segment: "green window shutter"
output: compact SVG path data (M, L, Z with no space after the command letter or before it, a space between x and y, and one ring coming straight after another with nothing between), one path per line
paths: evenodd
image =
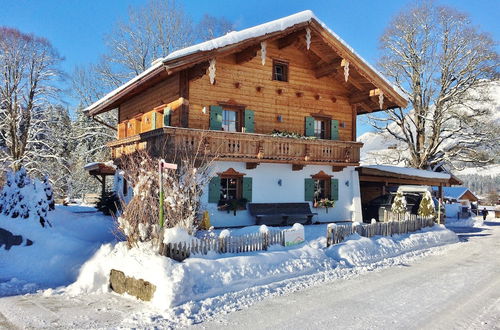
M331 122L331 140L339 140L339 121L334 119L332 119Z
M314 118L312 117L305 117L305 136L311 137L309 136L314 136Z
M252 110L244 110L244 122L245 132L250 133L254 133L254 111Z
M331 182L331 199L334 200L338 200L339 196L339 183L338 179L333 179L332 177Z
M221 182L221 178L217 176L212 178L211 179L209 183L208 203L218 203L220 198Z
M222 130L222 107L218 106L210 106L210 130Z
M305 201L313 201L314 199L314 190L315 186L314 179L310 178L306 178L305 181Z
M163 120L163 126L170 126L171 124L171 109L172 108L168 107L164 109Z
M250 177L243 177L242 180L242 198L246 199L248 203L249 202L252 202L252 178Z
M157 128L156 125L157 115L156 111L153 111L152 114L151 121L152 125L151 127L152 129L156 129Z

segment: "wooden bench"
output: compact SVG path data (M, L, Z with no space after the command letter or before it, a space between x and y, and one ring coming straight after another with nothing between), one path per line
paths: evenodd
M309 203L248 203L248 209L250 214L256 218L256 222L259 226L260 224L273 225L287 225L298 222L308 224L312 224L312 217L318 213L312 213L310 207Z

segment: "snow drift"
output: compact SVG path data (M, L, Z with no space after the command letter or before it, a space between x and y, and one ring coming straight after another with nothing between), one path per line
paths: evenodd
M68 287L66 292L71 295L96 292L100 293L109 291L109 275L112 268L122 271L127 275L150 282L157 287L151 304L163 310L189 302L224 295L228 293L299 277L323 272L338 267L357 267L410 252L425 249L436 246L458 242L457 236L442 226L437 225L414 233L389 237L381 237L365 238L358 235L351 235L347 241L326 249L326 239L323 235L292 249L274 245L270 250L236 255L232 254L200 256L193 256L180 263L153 253L147 245L142 244L135 248L128 250L124 242L114 245L106 244L83 266L76 282ZM326 226L321 226L324 234L326 234Z

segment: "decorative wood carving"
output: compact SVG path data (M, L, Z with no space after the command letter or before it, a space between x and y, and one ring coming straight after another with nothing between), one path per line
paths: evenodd
M329 179L333 176L331 175L329 175L322 170L319 171L319 172L313 175L310 176L314 179Z
M226 176L227 177L242 177L246 175L245 173L241 173L237 171L232 168L230 168L223 172L218 172L217 175L222 177Z
M261 61L262 65L265 65L267 52L267 43L266 41L262 41L261 44Z
M214 58L210 60L208 69L209 73L209 76L210 82L212 85L215 84L216 70L216 59Z

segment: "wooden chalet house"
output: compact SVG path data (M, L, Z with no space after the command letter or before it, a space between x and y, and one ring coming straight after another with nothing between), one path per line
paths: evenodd
M316 221L361 220L361 207L358 175L354 167L359 165L361 143L356 142L356 115L388 108L405 107L407 103L402 94L309 11L296 14L179 50L153 62L150 68L85 109L89 117L118 108L118 136L116 141L109 143L113 159L156 143L166 136L174 137L177 144L203 136L206 146L217 155L213 178L203 197L202 204L210 212L212 224L216 226L238 226L256 224L247 210L239 210L236 216L220 209L222 199L240 199L255 203L308 202L312 205L315 198L325 198L336 201L335 207L329 209L315 208ZM272 132L294 133L303 138L278 136Z

